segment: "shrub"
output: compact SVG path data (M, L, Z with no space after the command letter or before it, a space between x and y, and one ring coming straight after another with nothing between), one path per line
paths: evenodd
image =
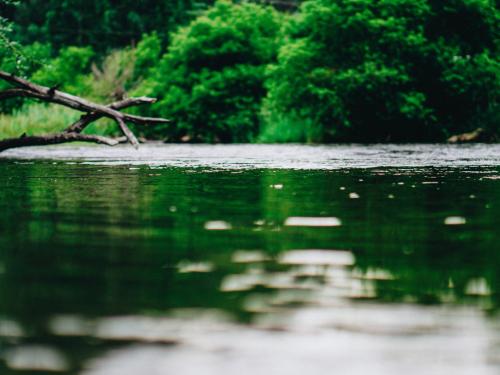
M149 76L153 68L159 61L161 50L161 41L157 35L154 33L150 35L144 35L142 39L135 48L125 48L113 51L106 55L101 64L92 63L92 74L88 79L90 87L90 95L94 100L107 102L121 99L122 97L127 96L129 92L133 92L145 77Z
M35 72L31 78L35 82L50 87L57 86L64 90L78 95L82 95L88 92L87 76L94 53L90 47L67 47L60 50L59 55Z
M157 33L153 33L148 35L143 35L134 52L135 63L134 70L134 80L140 80L150 75L151 71L156 65L161 57L162 47L161 40Z
M175 124L164 127L156 127L148 134L178 139L183 136L200 141L247 141L253 139L258 132L260 103L265 93L264 82L266 65L274 60L279 43L280 17L276 11L271 8L247 3L236 5L226 1L219 1L209 10L186 27L181 28L172 36L169 50L163 57L152 76L141 89L141 92L160 98L159 102L152 108L155 115L175 119Z
M86 78L89 86L89 96L94 100L101 102L110 102L121 99L125 94L129 90L133 87L133 79L136 60L133 49L125 48L126 49L116 50L111 52L107 55L99 66L93 62L92 67L92 74Z

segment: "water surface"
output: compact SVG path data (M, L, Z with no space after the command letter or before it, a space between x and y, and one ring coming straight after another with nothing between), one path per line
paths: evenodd
M335 371L352 374L496 374L500 369L500 252L500 146L389 145L385 146L185 146L180 145L143 145L138 152L126 146L113 148L72 146L18 149L1 154L0 162L0 375L29 373L104 374L277 374L328 373Z

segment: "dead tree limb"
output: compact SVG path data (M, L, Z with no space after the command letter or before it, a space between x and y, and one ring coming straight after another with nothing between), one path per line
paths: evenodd
M0 78L16 87L9 89L0 92L0 100L15 97L22 97L35 98L45 102L58 104L86 113L78 121L71 125L62 133L35 137L23 137L0 142L0 152L8 148L35 145L60 143L78 140L113 145L117 143L109 142L110 139L96 136L90 137L76 137L86 126L102 117L106 117L115 121L124 135L135 148L139 147L137 139L126 123L128 122L140 125L151 124L168 123L168 119L137 116L121 112L120 110L135 105L154 103L157 99L144 97L126 99L106 106L92 102L83 98L60 91L54 88L45 87L28 81L0 70ZM2 143L9 146L2 149Z
M0 140L0 152L4 151L4 150L17 147L32 146L56 144L79 141L80 142L91 142L110 146L114 146L127 140L127 137L115 138L110 138L96 135L92 135L76 133L58 133L56 134L51 134L36 136L22 136L18 138L15 138Z
M79 133L84 130L86 126L95 121L103 117L103 115L93 112L84 115L77 121L68 127L64 132L77 132ZM119 110L127 108L132 106L144 104L151 104L156 102L156 99L152 98L144 97L139 97L135 98L129 98L113 103L109 105L112 109Z

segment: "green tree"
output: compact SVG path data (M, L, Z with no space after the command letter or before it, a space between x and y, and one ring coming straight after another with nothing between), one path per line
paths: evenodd
M146 93L160 99L153 109L155 114L174 119L176 124L165 127L154 127L154 134L176 139L185 136L198 141L242 142L252 140L258 131L260 104L266 92L264 85L266 65L274 61L280 38L280 15L272 8L246 3L238 5L225 1L219 1L209 10L186 27L180 29L173 35L168 52L162 59L152 77L142 89Z
M40 65L50 57L51 49L49 45L43 44L37 42L27 46L23 46L16 41L12 37L13 24L7 16L12 15L15 7L18 3L13 0L0 0L0 70L24 76L28 76L34 71L40 68ZM0 112L9 112L21 106L22 102L19 98L15 98L0 102ZM0 90L10 87L7 83L0 81Z
M14 64L16 59L12 57L20 54L18 50L20 48L12 41L10 35L12 31L13 26L11 21L5 16L12 12L13 7L16 3L12 0L0 0L0 62L4 62L8 58L13 58Z
M280 51L277 64L272 68L265 110L269 126L278 121L285 132L287 126L296 126L309 121L317 130L312 141L407 141L440 140L454 132L460 132L483 126L495 127L494 114L498 112L498 93L500 89L499 40L500 11L492 0L455 0L444 2L435 0L315 0L303 4L300 11L287 25L288 40Z
M212 0L197 2L190 0L117 0L24 0L19 5L14 15L16 23L16 35L21 42L29 44L37 41L50 43L57 50L65 46L86 46L90 45L98 52L102 53L114 48L134 44L141 39L142 34L159 30L161 38L166 41L169 33L175 27L191 18L191 12L204 4L211 4Z
M57 57L48 62L33 74L32 80L38 83L51 87L56 86L67 91L81 94L84 90L87 73L94 53L90 47L68 47L62 49Z

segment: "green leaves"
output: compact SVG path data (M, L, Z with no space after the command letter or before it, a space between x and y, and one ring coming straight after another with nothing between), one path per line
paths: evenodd
M474 129L479 124L484 127L484 110L498 109L499 75L498 57L499 13L493 2L485 0L455 0L448 2L433 0L316 0L304 2L300 12L287 25L288 38L280 50L277 64L271 69L268 84L269 92L264 111L267 115L267 127L276 116L283 118L290 117L290 124L298 124L297 117L314 122L316 128L322 129L321 141L395 141L442 140L451 133Z
M191 1L124 0L119 6L109 0L32 0L20 3L16 18L22 26L14 27L23 40L50 40L59 55L51 60L51 44L37 43L22 47L12 44L22 52L14 54L7 48L0 49L0 64L3 69L33 76L34 80L47 85L63 84L66 90L106 102L127 92L158 97L159 101L152 108L153 115L174 119L172 124L146 129L146 135L171 140L242 142L258 139L269 141L440 141L452 134L470 131L482 126L493 132L500 131L498 99L500 88L500 12L495 0L308 0L293 14L281 14L272 8L246 2L217 1L207 12L200 10L211 1L196 4ZM195 20L168 35L175 26L189 19L194 13L187 11L201 4ZM10 26L0 19L0 45ZM109 52L111 46L134 45ZM90 44L94 47L67 47L73 45ZM142 32L155 29L149 36Z
M152 130L155 135L175 139L183 137L196 141L242 142L251 140L258 134L260 103L266 92L264 85L266 65L274 61L279 41L280 17L276 11L271 8L247 3L236 5L226 1L219 1L211 9L187 26L180 29L172 35L170 47L151 78L140 90L161 99L155 107L155 114L175 119L175 125Z
M101 54L108 52L112 49L131 45L140 40L142 35L156 31L164 44L168 39L168 33L180 24L189 21L192 17L187 11L195 6L195 2L191 0L122 0L118 1L110 0L31 0L20 2L19 6L15 13L16 31L16 39L23 43L29 44L35 41L51 43L56 50L69 46L91 46L96 51Z
M94 55L93 50L89 47L68 47L61 50L58 57L52 60L36 72L31 78L36 82L50 87L60 85L64 90L75 93L81 93L85 79L85 75L88 71L90 66L91 60Z

